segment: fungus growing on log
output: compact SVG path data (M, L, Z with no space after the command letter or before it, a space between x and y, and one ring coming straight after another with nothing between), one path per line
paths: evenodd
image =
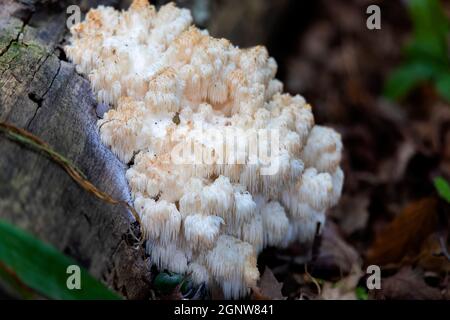
M129 167L126 173L136 209L140 216L149 255L158 268L191 275L193 282L220 285L227 299L245 296L258 280L257 255L267 246L285 247L296 240L310 245L324 221L326 210L336 203L340 196L344 177L340 166L342 146L340 135L331 129L315 125L311 108L302 97L282 93L282 83L275 78L277 65L263 46L240 50L225 39L216 39L193 26L190 12L170 4L164 6L158 11L145 0L135 0L127 12L101 6L88 13L85 21L71 28L71 44L65 48L68 56L76 65L77 71L88 77L99 102L113 106L98 123L102 141Z

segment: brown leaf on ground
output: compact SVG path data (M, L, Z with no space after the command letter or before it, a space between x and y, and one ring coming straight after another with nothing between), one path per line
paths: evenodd
M359 255L355 249L342 239L338 228L332 221L327 221L325 225L318 254L309 265L311 271L314 276L327 279L334 278L341 278L350 273L355 265L360 265L360 259Z
M367 264L385 265L398 263L416 258L424 241L428 238L429 235L435 231L438 220L437 209L437 200L434 198L426 198L411 203L403 209L402 213L395 218L376 238L367 255Z
M422 152L428 154L442 154L444 159L448 150L448 144L446 144L446 135L449 130L448 124L450 123L450 109L448 106L436 103L430 106L429 117L412 123L414 138Z
M424 242L421 248L420 254L418 257L418 266L422 267L423 270L431 271L442 274L446 274L450 273L450 262L446 255L442 252L449 249L442 247L446 245L443 235L437 232L430 235Z
M281 291L283 284L278 281L271 270L266 266L264 272L260 279L258 288L252 288L252 300L284 300L286 299L283 295Z
M373 290L370 292L370 296L376 299L412 300L438 300L443 298L443 297L439 289L427 285L420 273L414 270L410 267L404 267L394 275L381 280L381 290Z

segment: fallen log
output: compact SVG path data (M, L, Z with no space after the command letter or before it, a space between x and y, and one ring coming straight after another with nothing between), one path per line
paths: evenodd
M49 144L54 150L72 161L97 188L117 199L131 202L123 164L101 143L97 131L96 123L98 116L96 112L97 104L93 97L88 81L76 73L73 65L67 62L61 48L67 34L66 21L67 16L63 5L46 1L2 1L0 7L0 121L25 129ZM126 298L141 299L149 297L149 265L145 260L144 250L134 236L140 232L131 212L122 206L115 206L101 201L75 183L69 175L56 163L39 153L7 139L0 135L0 218L19 226L73 258L95 277ZM87 1L96 6L100 1Z

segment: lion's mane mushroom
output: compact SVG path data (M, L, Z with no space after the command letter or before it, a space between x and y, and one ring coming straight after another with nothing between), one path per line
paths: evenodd
M140 215L151 261L161 269L190 274L195 283L218 283L227 299L243 297L259 278L256 262L258 253L266 246L284 247L295 241L311 243L317 231L324 224L326 210L337 202L340 196L344 177L340 166L342 143L339 135L331 129L315 125L311 108L302 97L282 93L282 83L274 78L278 67L263 46L242 50L223 39L216 39L193 26L190 12L170 4L164 6L158 11L145 0L135 0L129 10L120 12L104 6L89 11L84 22L72 27L71 44L65 48L69 57L76 65L77 71L88 76L99 101L113 106L98 123L102 140L125 163L131 163L126 174L132 193L135 207ZM271 151L269 163L252 151ZM194 149L195 153L182 153Z

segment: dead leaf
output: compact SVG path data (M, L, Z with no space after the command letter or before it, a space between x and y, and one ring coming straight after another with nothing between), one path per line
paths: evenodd
M378 178L382 181L392 183L400 181L404 176L407 166L412 158L417 152L416 147L413 141L406 139L400 143L396 152L393 156L387 159L381 163L379 169Z
M414 122L412 124L413 131L416 136L415 141L417 141L422 152L428 154L438 154L442 152L444 157L448 146L445 139L446 131L448 131L448 125L450 122L450 109L445 105L438 103L432 105L430 108L429 117L420 121Z
M348 236L356 232L364 230L366 228L369 217L368 207L370 202L369 196L366 194L351 194L353 195L344 194L341 198L338 205L330 211L330 216L338 220L338 224L343 233Z
M306 273L295 273L290 277L288 277L285 283L285 290L289 288L289 284L296 288L295 293L292 297L299 300L314 300L321 299L321 287L318 291L317 284L321 285L320 284L321 280L313 279L311 275Z
M324 282L322 289L322 298L328 300L357 300L356 289L357 285L363 274L363 273L360 267L355 265L352 269L351 273L346 277L335 283L329 282Z
M253 300L284 300L286 299L283 295L281 290L284 285L278 281L271 270L266 266L263 274L260 279L258 288L253 288L252 292L252 296Z
M329 279L335 277L341 278L350 273L355 265L360 265L361 263L359 255L356 250L343 240L336 225L332 221L327 221L322 234L321 244L318 251L318 254L309 265L312 273L316 277Z
M432 271L443 274L450 273L450 262L446 255L442 252L447 248L442 248L445 244L444 237L439 233L437 232L430 235L424 242L421 248L420 253L418 257L418 265L424 269L428 271Z
M426 198L411 203L403 209L402 213L395 218L376 238L371 248L369 249L367 257L367 264L385 265L399 263L403 261L411 262L411 260L416 258L424 241L428 238L429 235L435 231L438 220L437 209L437 200L434 198Z
M428 286L418 271L414 271L411 267L404 267L394 275L381 280L381 290L371 290L370 295L376 299L412 300L438 300L444 298L440 292L439 289Z

